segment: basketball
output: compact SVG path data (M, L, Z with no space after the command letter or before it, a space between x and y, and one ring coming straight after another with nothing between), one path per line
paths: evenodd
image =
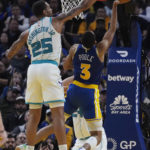
M120 2L120 4L124 4L130 2L132 0L119 0Z

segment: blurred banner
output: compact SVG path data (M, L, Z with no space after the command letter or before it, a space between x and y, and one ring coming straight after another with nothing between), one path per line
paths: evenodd
M141 59L141 50L142 38L140 28L136 21L132 21L131 28L131 47L116 47L116 41L115 37L109 52L108 65L107 88L107 100L106 117L104 125L108 141L108 150L146 150L140 125L139 118L139 112L140 90L140 81Z

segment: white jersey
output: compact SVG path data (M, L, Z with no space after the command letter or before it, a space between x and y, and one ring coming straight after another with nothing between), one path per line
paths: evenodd
M45 62L50 60L51 61L55 61L59 64L61 52L61 37L59 33L55 30L52 24L52 18L50 17L45 17L41 19L36 23L34 24L30 27L29 34L27 42L30 51L31 57L31 61L33 62L37 61L41 61Z

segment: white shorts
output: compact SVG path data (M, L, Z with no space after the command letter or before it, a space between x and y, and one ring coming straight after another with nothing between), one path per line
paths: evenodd
M31 64L28 69L27 77L27 81L26 98L26 102L27 104L31 104L40 105L44 103L50 103L63 102L65 101L64 94L64 90L62 84L62 80L60 75L60 71L58 67L58 66L55 65L50 63L44 63L40 64Z

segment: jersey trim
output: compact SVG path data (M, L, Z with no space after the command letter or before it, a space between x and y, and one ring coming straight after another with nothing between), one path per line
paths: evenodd
M65 102L65 98L64 100L58 100L48 101L44 102L44 104L49 103L61 102Z
M58 63L56 61L52 60L35 60L31 62L33 63L31 64L36 64L49 63L53 64L57 66L58 66Z
M52 17L50 17L50 22L52 25Z
M92 89L98 88L98 85L94 84L85 84L75 80L74 79L73 84L83 88L87 88Z
M26 104L33 104L38 105L42 105L44 103L38 103L34 102L36 103L30 102L26 102Z
M32 102L26 102L26 104L32 104L39 105L49 103L61 102L65 102L65 100L54 100L52 101L47 101L42 103L38 103L34 102L36 103Z

